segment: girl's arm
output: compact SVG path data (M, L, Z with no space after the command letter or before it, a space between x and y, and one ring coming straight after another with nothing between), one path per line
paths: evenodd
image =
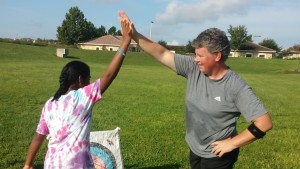
M124 21L121 22L122 32L123 39L121 44L120 47L116 53L114 57L107 68L103 74L100 78L100 84L101 94L103 94L117 75L122 64L129 45L130 45L131 39L131 37L130 22L124 20Z
M28 151L26 161L24 166L23 169L33 169L33 161L37 152L38 152L42 144L46 137L47 136L36 133L32 141Z

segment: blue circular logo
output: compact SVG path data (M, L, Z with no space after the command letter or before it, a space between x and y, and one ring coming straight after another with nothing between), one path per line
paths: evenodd
M109 149L102 145L98 143L92 142L90 144L90 150L94 163L94 165L95 169L116 169L116 162L115 158L113 154Z

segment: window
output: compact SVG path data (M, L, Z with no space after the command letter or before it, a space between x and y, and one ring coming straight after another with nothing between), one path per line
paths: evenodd
M246 53L246 57L252 57L252 53Z
M259 57L260 58L265 58L265 55L264 54L260 54Z

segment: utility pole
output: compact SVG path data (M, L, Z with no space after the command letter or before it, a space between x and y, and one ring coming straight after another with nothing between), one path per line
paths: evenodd
M150 33L149 38L151 41L152 35L152 24L155 22L151 21L150 24L150 32L149 35Z

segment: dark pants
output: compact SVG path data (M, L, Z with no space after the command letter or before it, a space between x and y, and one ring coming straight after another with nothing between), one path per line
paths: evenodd
M208 158L204 158L200 157L195 154L190 150L190 161L191 169L232 169L234 165L234 164L237 160L239 152L239 149L236 149L231 152L225 154L221 157Z

